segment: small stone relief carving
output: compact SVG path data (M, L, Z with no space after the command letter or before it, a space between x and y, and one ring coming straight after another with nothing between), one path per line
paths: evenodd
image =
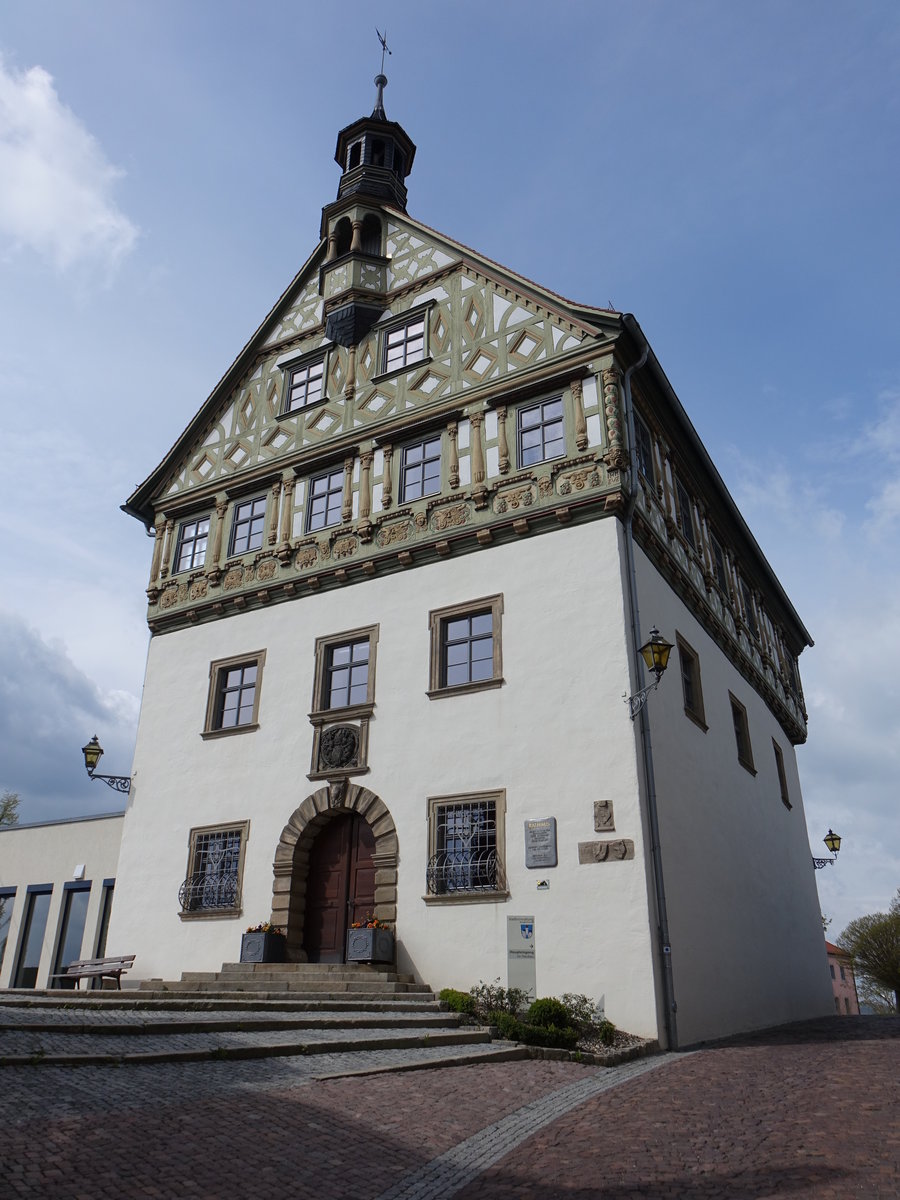
M274 578L276 570L276 565L273 559L267 559L260 563L257 568L257 578L264 581Z
M298 569L305 569L313 566L317 560L318 552L316 546L307 546L298 549L295 559L295 567Z
M385 547L406 539L411 533L409 521L404 521L381 527L375 539L377 544L381 547Z
M162 593L160 600L160 608L167 609L172 607L177 603L178 597L178 589L174 586L166 588Z
M427 515L423 512L417 512L414 518L414 523L419 530L424 530L427 526Z
M333 558L338 559L352 555L357 550L357 542L355 538L351 536L347 536L336 539L332 551Z
M244 578L243 568L235 567L228 570L224 578L223 585L224 591L233 590L241 585Z
M191 600L198 600L203 598L207 595L208 589L208 584L205 578L194 580L190 585L189 594Z
M539 479L538 484L541 497L546 497L551 494L553 487L552 479L548 476L544 476Z
M345 778L329 782L328 791L328 799L329 807L334 808L343 807L346 797L348 782Z
M189 590L187 582L183 582L178 585L177 598L180 603L183 603L187 601L189 594Z
M466 523L468 515L466 507L463 503L435 512L432 518L432 528L439 532L451 527L459 526Z
M359 729L351 725L339 725L330 727L322 732L319 744L319 770L338 769L356 765L359 746Z
M594 830L600 832L606 832L613 831L615 828L612 802L608 800L599 800L594 802Z
M578 844L578 856L579 864L585 864L634 859L634 843L629 839L618 839L613 841L595 842L584 842Z
M571 473L559 482L559 494L569 494L573 488L577 491L581 491L586 487L595 487L600 485L600 477L596 467L589 467Z
M534 502L534 494L531 486L507 491L497 497L494 504L494 510L498 513L504 513L508 508L515 510L521 507L530 507Z

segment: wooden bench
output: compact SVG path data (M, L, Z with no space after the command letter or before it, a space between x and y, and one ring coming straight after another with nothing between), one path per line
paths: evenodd
M77 979L75 987L80 989L80 980L84 978L114 978L118 989L121 990L121 974L132 967L136 955L123 956L77 960L70 962L63 972L52 977L59 979L64 978Z

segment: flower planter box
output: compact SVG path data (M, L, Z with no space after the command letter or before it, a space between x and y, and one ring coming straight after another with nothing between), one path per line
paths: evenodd
M375 962L394 963L394 936L391 930L372 928L350 928L347 933L347 943L346 958L347 962Z
M284 935L267 932L249 932L242 935L240 961L248 963L282 963L285 959L285 951L286 939Z

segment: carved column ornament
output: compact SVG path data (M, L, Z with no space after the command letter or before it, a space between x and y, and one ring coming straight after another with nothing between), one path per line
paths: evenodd
M356 385L357 355L357 346L354 344L349 348L348 357L347 377L344 389L344 395L347 400L352 399L355 393Z
M345 459L344 466L344 481L342 511L342 521L347 522L352 519L352 484L353 468L355 459L354 456L349 456Z
M570 384L570 388L572 396L574 414L575 440L577 448L583 451L588 447L588 439L584 409L583 396L583 385L581 379L573 379Z
M174 520L170 518L165 521L165 541L160 572L160 577L165 578L168 576L171 551L172 532L174 527Z
M604 411L608 449L606 459L609 465L620 469L627 466L628 459L622 444L621 412L619 383L620 373L616 367L604 369L602 375Z
M273 545L276 543L278 535L278 521L279 503L282 487L282 482L280 478L272 483L271 494L271 501L269 517L268 544Z
M457 421L450 421L447 426L449 449L448 481L450 487L456 489L459 485L458 427Z
M337 256L337 239L336 230L333 229L328 233L327 246L326 262L332 262Z
M499 470L500 474L508 474L510 467L510 462L507 432L507 417L508 411L505 406L497 407L498 439Z
M388 444L383 446L383 464L382 487L382 508L389 509L392 504L392 477L391 473L392 463L392 446Z
M485 464L482 431L485 416L481 411L470 414L471 434L472 480L474 484L479 485L484 483L485 475Z
M352 235L350 247L350 253L356 253L361 252L362 248L362 233L363 223L361 219L352 220Z
M155 525L155 537L151 568L148 590L154 589L159 578L160 566L162 558L163 541L165 534L165 522L161 514Z
M281 542L278 552L283 561L291 552L291 540L293 521L293 500L296 484L296 480L292 475L283 479L283 496L281 514Z
M360 458L359 509L359 517L363 520L368 520L371 510L370 474L374 455L370 450L361 453Z
M206 573L208 580L213 585L217 584L221 573L220 569L223 535L226 514L228 506L228 501L226 495L220 494L215 498L215 514L212 520L213 527L210 550L207 556Z

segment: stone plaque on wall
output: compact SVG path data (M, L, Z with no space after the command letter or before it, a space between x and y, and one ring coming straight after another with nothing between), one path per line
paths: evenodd
M580 864L621 861L634 859L634 845L631 839L618 839L613 841L603 841L578 843L578 859Z
M556 818L525 820L525 864L527 869L537 869L558 866L557 844L557 827Z

